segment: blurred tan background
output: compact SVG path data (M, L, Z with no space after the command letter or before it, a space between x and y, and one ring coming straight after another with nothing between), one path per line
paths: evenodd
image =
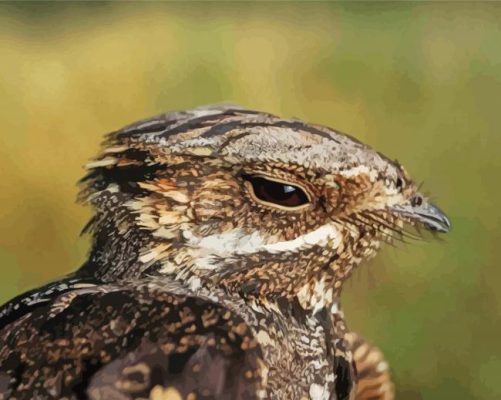
M348 324L382 347L394 369L399 399L501 399L501 354L500 225L501 21L501 4L474 3L335 3L188 3L82 3L2 4L0 13L0 302L79 267L88 251L88 238L79 238L79 231L89 217L89 211L74 203L77 191L75 183L83 173L82 165L96 153L103 134L135 120L168 110L186 108L213 102L234 101L248 107L322 123L351 133L393 158L398 158L450 216L455 229L441 241L427 241L386 248L374 262L364 265L345 287L345 308Z

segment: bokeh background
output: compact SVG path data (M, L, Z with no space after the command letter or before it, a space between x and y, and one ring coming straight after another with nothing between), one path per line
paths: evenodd
M430 240L386 248L376 260L360 268L344 291L345 313L350 326L380 345L393 367L399 399L499 399L501 366L500 212L501 132L501 3L159 3L1 3L0 16L0 302L76 268L85 260L89 239L78 234L91 212L74 203L83 164L96 153L103 134L133 121L163 111L225 101L328 125L351 133L391 157L397 158L449 214L455 229L441 241Z

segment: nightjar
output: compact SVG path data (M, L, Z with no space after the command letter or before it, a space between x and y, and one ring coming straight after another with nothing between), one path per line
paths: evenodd
M407 224L437 232L447 232L451 226L446 216L420 193L402 166L349 136L326 127L233 106L209 106L186 111L167 113L135 123L108 135L100 155L87 165L87 174L81 181L81 200L93 206L94 214L84 231L92 234L93 244L87 262L73 274L13 299L0 309L0 399L298 399L393 399L393 385L382 353L346 328L339 301L341 289L357 264L375 254L382 243L405 236Z

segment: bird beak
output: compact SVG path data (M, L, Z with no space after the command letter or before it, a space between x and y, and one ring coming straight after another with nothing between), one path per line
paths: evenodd
M392 206L392 211L395 213L403 216L419 223L429 230L435 232L448 233L452 227L449 219L443 211L436 206L429 202L420 194L417 193L412 196L407 204L398 205Z

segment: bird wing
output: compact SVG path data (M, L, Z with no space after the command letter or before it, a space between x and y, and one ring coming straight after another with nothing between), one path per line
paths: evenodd
M68 291L56 297L49 303L42 303L0 330L0 399L14 398L127 399L254 399L262 397L264 369L259 348L244 320L223 306L208 299L168 291L147 285L127 286L106 285Z
M366 341L360 336L353 332L349 332L345 338L352 352L357 372L357 379L355 400L393 400L395 396L394 387L388 365L384 358L384 356L380 350Z

